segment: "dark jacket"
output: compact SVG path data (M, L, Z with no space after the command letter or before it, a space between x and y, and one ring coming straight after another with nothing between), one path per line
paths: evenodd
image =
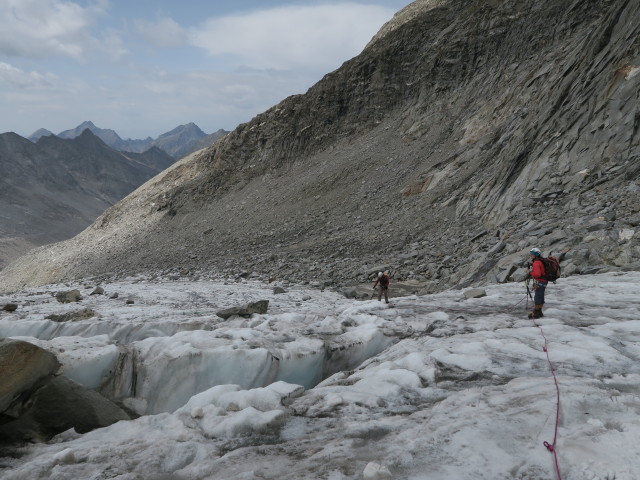
M388 288L390 282L390 278L387 274L383 274L383 275L377 278L375 283L374 284L374 288L380 283L381 288Z

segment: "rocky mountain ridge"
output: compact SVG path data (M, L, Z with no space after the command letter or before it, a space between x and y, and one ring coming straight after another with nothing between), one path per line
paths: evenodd
M480 2L418 0L397 14L360 54L323 78L304 95L291 96L201 152L186 158L136 191L76 238L47 250L37 251L8 268L1 289L88 276L119 276L141 271L196 273L199 269L231 276L276 277L343 288L365 282L377 269L390 269L407 291L426 292L518 278L531 245L562 256L565 274L594 272L615 268L637 268L640 260L639 140L640 4L625 0L576 0L569 6L561 0L526 2L503 0ZM45 265L35 277L29 274L34 264Z
M147 180L174 163L174 159L155 146L144 153L124 153L113 150L87 129L78 137L68 140L52 136L43 137L34 144L28 140L13 133L0 134L0 169L3 173L0 183L0 209L3 213L0 217L0 268L23 252L35 246L68 239L82 230L106 209L116 203Z
M148 137L144 139L122 139L113 129L102 129L90 121L85 121L76 127L60 132L57 137L65 139L72 139L81 135L84 130L88 129L108 145L115 150L137 153L142 153L151 148L156 147L177 159L195 151L208 146L228 132L222 129L208 135L199 128L195 123L191 122L185 125L181 125L168 132L162 134L155 139ZM27 138L36 143L41 137L54 135L50 130L40 128Z

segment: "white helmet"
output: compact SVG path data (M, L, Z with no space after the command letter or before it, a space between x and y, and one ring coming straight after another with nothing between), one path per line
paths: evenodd
M383 274L383 272L379 272L378 275L378 277L381 277Z
M529 253L535 256L540 257L542 256L542 253L540 249L535 247L531 249Z

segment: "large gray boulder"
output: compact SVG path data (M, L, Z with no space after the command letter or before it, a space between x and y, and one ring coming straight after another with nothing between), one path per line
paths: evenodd
M256 302L251 302L243 306L239 307L233 307L223 310L217 312L216 315L226 320L235 315L246 317L248 317L254 314L266 314L267 312L269 301L267 300L261 300Z
M80 433L84 433L96 428L107 426L120 420L130 419L128 415L116 405L95 391L86 388L61 375L55 376L61 365L53 354L35 345L19 340L1 339L0 344L0 444L28 441L46 441L55 435L71 428Z
M485 290L481 288L475 288L464 291L464 294L465 298L469 299L476 298L480 298L486 296L487 294Z
M62 303L66 303L79 302L82 298L80 291L76 289L68 291L64 291L56 293L56 298L58 302Z
M73 428L79 433L85 433L94 429L107 426L121 420L126 420L130 418L122 409L95 391L90 390L63 376L58 376L49 381L33 393L29 399L12 408L14 417L0 426L0 442L45 441L57 434L67 430Z
M0 413L4 412L17 397L33 388L40 380L53 376L61 366L54 355L47 351L30 343L18 340L0 339Z

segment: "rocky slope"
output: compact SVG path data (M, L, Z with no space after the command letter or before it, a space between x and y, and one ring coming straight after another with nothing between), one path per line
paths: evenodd
M8 291L22 286L93 275L114 275L153 270L212 271L224 274L251 274L340 285L366 281L369 273L385 267L420 292L517 278L531 244L562 256L567 275L611 268L637 268L640 257L639 134L640 50L640 4L629 0L509 1L418 0L397 14L358 56L326 76L305 94L290 97L227 135L205 151L186 158L133 193L73 240L29 255L6 269L0 288Z

